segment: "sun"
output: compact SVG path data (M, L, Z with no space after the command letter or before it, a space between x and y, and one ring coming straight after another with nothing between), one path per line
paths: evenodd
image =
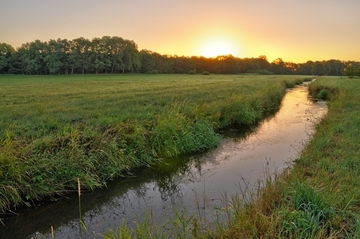
M220 37L216 37L218 38L213 38L204 40L203 44L201 44L199 51L200 55L204 56L205 57L216 57L222 55L227 55L232 54L230 55L238 56L239 55L239 51L237 46L231 40L222 38Z

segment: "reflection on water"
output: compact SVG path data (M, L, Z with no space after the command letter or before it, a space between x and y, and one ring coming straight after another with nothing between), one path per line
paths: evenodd
M291 90L284 97L281 108L275 116L266 120L250 134L244 138L228 137L216 148L203 154L173 159L158 166L154 169L150 168L142 169L132 178L122 179L111 183L107 189L82 194L81 199L83 220L87 228L87 232L79 223L78 199L77 194L53 202L22 210L18 215L9 215L4 221L7 227L0 227L1 238L51 238L50 228L53 227L55 238L100 238L108 228L116 228L122 219L126 219L130 225L144 217L144 213L149 213L154 221L161 223L171 217L175 210L195 213L199 216L208 218L215 214L215 208L221 204L221 199L223 194L231 195L240 192L245 186L257 185L258 179L263 176L265 170L270 174L283 171L300 152L314 130L314 126L327 112L326 102L314 102L308 99L308 93L305 85Z

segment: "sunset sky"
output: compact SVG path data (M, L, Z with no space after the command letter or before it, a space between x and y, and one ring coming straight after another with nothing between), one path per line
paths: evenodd
M360 0L220 0L92 0L0 0L0 42L8 43L16 48L27 42L33 41L37 39L44 41L58 38L71 40L80 37L91 38L106 36L117 36L134 41L138 44L139 50L146 49L163 54L184 56L203 55L208 57L218 55L231 54L238 57L257 57L265 54L270 62L279 57L286 61L301 63L310 60L327 60L332 59L360 61Z

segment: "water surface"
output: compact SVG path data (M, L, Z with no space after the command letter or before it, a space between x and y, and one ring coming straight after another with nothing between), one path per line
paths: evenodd
M244 137L238 138L239 134L230 132L218 147L204 153L172 159L162 165L152 168L142 169L132 177L117 180L109 184L108 188L82 194L81 199L82 218L87 228L87 232L79 222L79 205L77 193L63 198L55 202L46 202L36 207L26 208L18 211L18 215L5 215L4 223L7 227L0 227L1 238L51 238L51 227L53 227L55 238L99 238L110 228L117 228L121 220L127 220L130 225L134 225L134 221L140 221L147 213L155 222L163 223L173 217L174 211L188 215L194 214L201 219L212 220L212 216L217 214L217 209L220 205L225 193L230 196L245 190L249 187L257 187L259 179L263 178L264 174L269 175L280 172L285 168L291 165L291 161L297 157L306 143L314 132L314 126L327 112L326 102L314 102L308 98L307 86L300 86L288 91L283 99L281 108L274 116L264 121L255 129Z

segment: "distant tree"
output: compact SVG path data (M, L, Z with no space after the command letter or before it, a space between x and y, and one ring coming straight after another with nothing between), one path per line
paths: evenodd
M75 43L74 40L69 42L70 46L70 50L68 56L68 60L70 72L70 74L72 74L76 73L77 69L80 69L82 64L81 63L82 59L81 58L81 53L79 48L76 41Z
M272 72L274 72L276 74L285 74L286 70L285 63L282 59L283 58L278 58L274 60L271 64L272 68Z
M201 56L197 58L197 61L199 65L199 69L201 68L202 71L206 71L210 73L214 73L213 68L213 64L212 59L203 57L204 56Z
M131 70L132 72L132 57L130 52L128 51L130 50L125 49L123 53L123 55L122 59L124 67L123 66L122 73L126 72L125 71L125 70L130 72Z
M95 72L97 74L105 69L106 61L104 54L105 48L103 43L101 39L99 38L94 38L93 40L92 38L90 49L90 66L91 72Z
M186 68L185 70L184 67L185 69L184 58L182 57L180 57L176 55L172 57L173 65L174 74L175 73L185 73ZM190 68L189 70L191 70Z
M297 74L304 75L309 75L313 74L311 72L314 62L310 61L308 61L305 63L298 64L298 67Z
M261 55L257 58L263 60L267 62L268 60L267 56L265 55Z
M125 68L123 72L127 71L128 72L138 72L140 68L140 62L138 48L137 44L133 41L129 40L125 40L125 47L123 55L123 60Z
M313 66L311 71L312 75L314 75L321 76L326 74L326 68L325 68L323 63L321 62L316 62Z
M240 73L250 73L259 69L259 65L254 62L252 58L244 58L242 59L238 59L238 61Z
M264 55L259 56L258 58L254 58L253 61L259 66L260 70L266 70L270 72L271 68L271 66L267 59L268 58Z
M222 69L222 73L227 74L236 74L241 72L241 67L240 69L239 63L237 59L238 58L236 58L230 54L229 55L223 56L222 57L222 63L223 67Z
M312 74L319 75L341 75L345 74L352 77L360 74L360 62L342 62L338 60L331 60L319 62L314 62L310 61L300 64L284 61L279 57L270 64L266 56L262 55L256 58L240 58L229 55L223 55L209 58L192 56L193 57L164 55L147 50L138 51L137 45L134 41L128 40L115 36L104 36L101 38L94 38L91 41L82 37L71 40L62 39L52 40L45 42L38 40L24 44L16 50L9 45L4 43L0 43L0 73L45 74L49 74L104 73L117 73L136 72L147 73L153 71L160 73L180 73L185 74L191 71L224 74L251 73L266 74L297 74L308 75Z
M14 52L16 53L11 54L10 58L8 60L8 67L9 67L7 72L4 73L15 74L23 74L23 63L21 57L21 55L19 51Z
M107 49L105 54L108 55L110 62L110 68L106 68L110 70L110 73L123 72L125 71L125 65L123 61L124 53L124 51L126 47L126 40L120 37L116 37L104 36L102 39L105 45L106 50Z
M82 37L75 39L71 41L70 47L69 60L71 67L71 74L73 74L75 69L79 69L83 75L89 68L90 64L91 57L90 59L91 53L91 41Z
M6 68L8 67L8 63L6 59L6 56L4 55L0 55L0 73L7 73L8 70Z
M62 71L63 73L68 74L70 66L69 62L69 58L71 42L66 39L57 39L57 41L59 49L60 54L60 58L63 64Z
M344 74L349 77L352 78L357 74L356 63L352 62L349 62L345 68L344 70Z
M155 70L155 63L154 56L153 56L151 51L147 50L141 50L140 53L141 68L140 71L142 73L147 73L153 70Z
M23 51L22 58L24 70L25 73L30 74L46 74L47 70L46 65L44 59L45 58L47 53L46 54L47 43L39 40L35 40L34 42L27 43L22 45L20 51Z
M161 66L160 70L161 68L162 73L174 73L174 58L170 56L164 55L163 55L159 58L155 58L155 63L156 67Z
M60 74L61 70L65 64L66 60L66 49L63 49L68 46L63 45L64 42L60 39L56 40L50 40L47 44L46 50L47 48L46 56L44 57L44 61L48 70L50 74Z
M339 60L335 60L331 59L333 60L328 60L326 63L326 65L328 69L328 75L335 75L339 76L342 75L345 67L345 64Z
M0 73L8 73L11 66L11 58L14 53L15 53L15 49L10 45L5 43L0 43Z

